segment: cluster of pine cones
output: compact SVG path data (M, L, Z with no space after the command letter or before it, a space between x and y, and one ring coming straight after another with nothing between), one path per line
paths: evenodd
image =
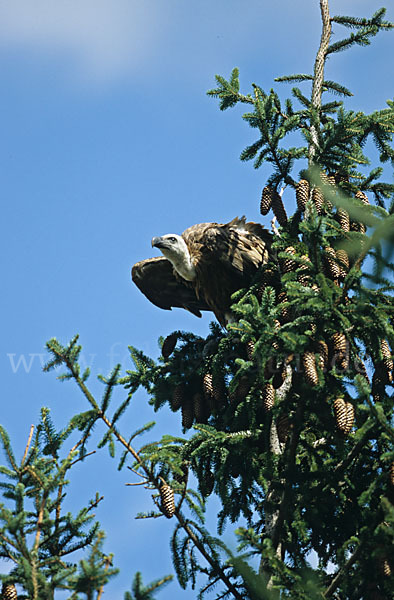
M323 372L334 365L345 372L349 367L350 356L349 345L345 333L337 331L327 340L319 340L315 342L315 347L303 354L302 363L305 379L309 385L314 386L318 384L317 364ZM303 285L319 291L310 270L312 265L308 256L300 253L291 245L285 249L286 256L279 261L280 269L282 274L297 270L297 281ZM296 198L298 210L302 213L306 212L308 200L312 202L316 209L317 214L332 213L333 206L329 198L325 197L322 190L317 186L312 186L305 178L296 184ZM324 273L339 287L349 271L350 261L347 252L341 248L336 250L328 245L324 252ZM375 400L379 400L379 392L383 391L385 385L393 383L393 363L389 346L386 340L381 340L380 348L383 359L375 364L372 388ZM265 186L262 193L260 207L261 214L266 216L271 208L281 227L287 223L287 217L280 194L269 186ZM333 404L334 413L338 429L346 435L351 431L354 421L354 406L343 398L336 398ZM346 210L338 208L334 215L344 235L351 230L365 234L366 228L364 223L352 221ZM275 390L283 381L286 363L282 365L282 376L274 376L272 383L267 383L263 391L263 401L268 411L273 406L275 395ZM278 290L277 295L278 304L284 304L278 326L291 320L293 316L288 306L288 299L285 292ZM261 295L267 285L274 286L275 276L271 269L267 269L263 275L263 280L259 291ZM367 372L364 364L359 357L353 357L358 372L368 380ZM323 173L321 179L323 184L335 186L336 182L334 176L328 176ZM358 191L354 196L365 205L370 204L364 192ZM349 301L345 293L344 302ZM317 326L311 324L312 329Z

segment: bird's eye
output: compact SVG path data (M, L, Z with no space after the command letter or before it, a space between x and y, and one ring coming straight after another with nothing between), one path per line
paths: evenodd
M177 239L173 236L171 236L168 238L170 242L175 242L176 240Z

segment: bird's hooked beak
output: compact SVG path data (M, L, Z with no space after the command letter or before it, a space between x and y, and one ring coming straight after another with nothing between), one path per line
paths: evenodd
M165 240L164 240L161 238L163 237L153 237L151 241L151 243L152 247L161 248L167 247L166 246Z

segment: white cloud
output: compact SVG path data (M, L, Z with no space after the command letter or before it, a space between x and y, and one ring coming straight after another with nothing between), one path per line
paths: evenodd
M0 0L0 52L4 52L9 48L38 51L52 58L63 58L78 78L88 79L98 82L109 82L142 65L151 54L158 36L165 26L165 19L160 3L153 0Z

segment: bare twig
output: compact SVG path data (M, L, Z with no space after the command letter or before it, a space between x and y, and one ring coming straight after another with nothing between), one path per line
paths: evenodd
M24 453L21 463L21 467L23 467L24 462L27 456L28 452L31 442L34 430L34 425L32 424L30 428L30 431L28 439Z
M326 590L323 595L327 599L337 588L340 581L345 574L356 560L357 559L362 547L361 543L345 564L337 573L332 581L330 585Z
M314 69L314 74L311 100L313 109L319 110L321 106L321 101L324 76L324 69L327 52L331 35L331 22L330 18L328 0L320 0L320 7L323 26L319 50L318 51L316 57ZM315 125L311 124L311 142L309 148L309 166L313 163L314 158L318 144L318 134Z

